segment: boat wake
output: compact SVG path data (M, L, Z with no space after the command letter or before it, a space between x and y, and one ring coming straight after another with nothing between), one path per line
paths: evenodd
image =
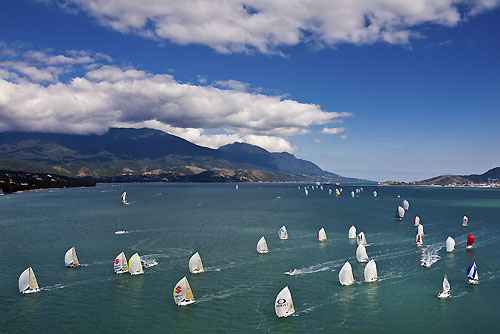
M49 291L59 289L65 288L67 286L60 284L55 284L55 285L43 287L40 289L43 291Z
M216 299L222 299L240 293L245 290L249 290L241 287L237 287L230 289L221 291L210 295L205 296L197 300L196 302L199 303L210 301Z
M443 244L435 244L433 245L429 245L424 248L422 253L420 262L423 267L430 267L440 259L440 257L438 254L439 250L443 249Z

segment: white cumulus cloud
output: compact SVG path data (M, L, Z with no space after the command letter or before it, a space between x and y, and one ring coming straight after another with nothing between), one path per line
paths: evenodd
M256 51L264 53L280 53L279 48L304 43L330 47L343 43L367 44L381 41L392 44L408 43L412 36L418 36L418 27L424 24L434 24L448 26L453 26L473 15L478 14L498 6L500 0L414 0L410 1L392 0L250 0L243 1L225 0L191 0L187 1L171 0L45 0L59 5L72 13L80 11L92 16L102 25L123 33L131 33L158 40L168 40L178 44L203 44L223 53Z

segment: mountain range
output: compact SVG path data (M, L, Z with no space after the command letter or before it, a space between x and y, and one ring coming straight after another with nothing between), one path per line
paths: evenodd
M144 178L180 181L186 180L243 181L311 181L353 183L374 183L366 180L345 177L325 171L313 163L296 157L288 153L271 153L260 147L238 142L213 149L199 146L181 138L158 130L148 129L110 128L107 133L100 135L86 135L18 132L0 132L0 169L34 172L56 173L67 176L117 181L124 180L139 181Z
M500 185L500 167L496 167L489 170L484 173L479 175L475 174L467 175L443 175L420 181L415 182L411 184L418 185L431 185L454 186L466 186L489 185Z

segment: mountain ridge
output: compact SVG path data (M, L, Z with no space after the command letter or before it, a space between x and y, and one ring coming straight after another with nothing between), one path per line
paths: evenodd
M181 138L159 130L151 129L110 128L105 134L99 135L94 134L86 135L16 132L0 132L0 155L4 158L0 162L0 169L21 170L29 172L50 172L73 177L90 177L95 179L128 175L140 175L165 174L181 176L194 175L209 171L208 175L230 177L232 181L236 180L247 181L310 181L356 183L374 183L371 181L344 177L323 170L312 162L296 158L292 153L272 153L258 146L238 142L215 149L199 146Z

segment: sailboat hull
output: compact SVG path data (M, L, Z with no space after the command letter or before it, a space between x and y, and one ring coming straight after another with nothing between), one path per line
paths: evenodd
M133 275L140 275L144 273L142 272L136 272L132 273L129 274Z
M441 292L436 296L440 299L445 299L450 297L450 293L448 292Z
M476 285L479 284L479 280L473 279L469 279L468 282L470 284Z
M38 288L36 289L29 289L22 292L23 294L27 294L36 293L42 291Z
M130 233L128 231L120 230L119 231L115 231L115 234L118 235L126 234Z
M128 273L128 271L122 270L115 272L117 274L121 274Z
M294 314L294 312L287 312L284 314L277 317L280 318L285 318L290 316Z
M195 269L191 272L194 274L197 274L205 272L204 271L204 269L201 270Z
M183 300L185 301L179 302L178 306L185 306L195 303L195 300L191 300L187 301Z
M73 264L65 266L68 268L78 268L82 266L81 264L76 264L78 265Z

